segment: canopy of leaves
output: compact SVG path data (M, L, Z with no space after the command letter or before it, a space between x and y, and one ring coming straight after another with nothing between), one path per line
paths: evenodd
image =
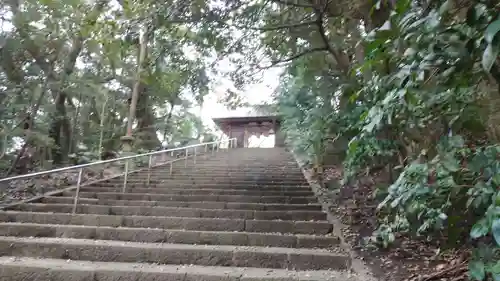
M398 234L432 237L445 234L450 244L461 244L469 236L500 247L500 153L500 129L498 125L500 104L500 3L488 0L380 1L301 0L297 1L263 0L249 3L242 1L242 11L227 23L244 29L248 38L260 39L260 44L249 44L251 51L246 57L248 64L257 69L280 66L284 68L280 86L275 93L276 105L283 117L288 143L298 152L306 153L319 172L323 166L343 160L345 184L349 185L360 173L369 174L375 171L388 170L393 183L385 190L386 198L378 205L382 215L379 229L374 235L373 241L387 247ZM497 253L471 264L471 276L479 281L486 277L500 280L500 263Z
M200 118L188 113L191 107L201 105L210 87L209 75L214 56L222 51L231 39L228 34L216 33L211 24L200 24L201 15L210 9L204 1L173 1L160 3L152 1L112 1L108 0L90 1L77 0L65 1L50 0L38 1L12 1L4 1L0 9L3 27L0 34L0 77L2 88L0 95L0 124L1 170L7 173L14 172L17 166L24 166L18 161L28 155L41 166L48 161L57 164L64 164L83 151L94 154L94 158L100 158L104 152L120 150L120 137L125 134L134 87L138 83L138 98L133 123L136 149L156 149L164 142L171 143L181 139L197 137L205 131ZM146 53L139 69L139 53L142 45L146 46ZM145 37L147 42L139 42Z

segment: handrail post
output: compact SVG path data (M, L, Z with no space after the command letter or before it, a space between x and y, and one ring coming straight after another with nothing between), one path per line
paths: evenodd
M149 187L151 179L151 175L152 159L152 155L149 156L148 170L147 183L148 187Z
M197 151L197 147L194 147L194 153L193 157L194 161L193 161L196 166L196 162L197 158L196 160Z
M186 148L185 151L185 169L187 166L188 152L188 148Z
M211 154L214 155L215 153L216 146L215 148L216 144L215 142L213 143L212 144L212 149Z
M208 150L208 144L205 144L204 149L204 158L207 159L208 157L208 152L207 154Z
M173 165L174 161L171 161L170 164L170 170L169 168L170 171L169 172L171 177L173 170Z
M72 214L75 214L76 212L78 202L79 198L79 194L81 185L82 176L83 172L83 168L80 168L78 175L76 191L74 201L72 212Z
M129 164L129 160L127 159L125 163L125 169L124 180L123 184L122 193L125 193L127 185L128 176Z
M216 148L216 152L220 151L219 150L219 146L223 143L221 142L217 142Z

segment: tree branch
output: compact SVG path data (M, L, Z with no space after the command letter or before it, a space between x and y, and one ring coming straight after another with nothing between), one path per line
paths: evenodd
M313 8L316 14L317 20L316 18L316 23L318 27L319 34L321 38L325 45L327 51L333 56L336 61L338 66L341 68L344 73L348 73L348 69L346 63L342 55L341 51L336 50L330 45L329 40L326 34L326 31L324 25L324 18L325 12L329 4L329 1L326 1L325 5L321 8L315 7Z
M237 28L254 30L259 31L272 31L286 29L290 29L304 26L308 26L316 24L316 20L312 20L310 21L293 23L285 24L281 25L257 27L252 27L241 25L230 25L226 23L222 23L228 26Z
M315 6L311 4L295 3L292 2L288 0L270 0L271 2L288 6L303 8L314 8Z
M283 60L279 60L271 62L272 63L268 66L260 67L258 68L265 69L275 67L281 64L293 61L302 57L316 52L327 51L328 51L328 47L324 46L322 47L317 47L309 49L291 56Z

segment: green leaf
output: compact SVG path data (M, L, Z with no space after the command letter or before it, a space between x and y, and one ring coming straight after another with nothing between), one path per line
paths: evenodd
M359 141L355 139L353 139L353 141L352 139L348 145L348 153L352 154L355 153L357 148L359 144Z
M484 36L486 41L490 44L492 44L494 40L495 37L500 30L500 15L498 18L487 27Z
M496 217L492 223L491 228L492 234L498 246L500 246L500 217Z
M463 147L465 145L465 141L463 137L459 135L455 135L449 139L451 145L458 148Z
M485 266L483 262L481 261L471 261L469 264L469 274L471 278L475 280L482 281L485 277Z
M500 261L497 261L497 262L486 270L489 272L490 272L492 277L494 281L500 281Z
M449 171L452 172L456 172L460 170L460 166L458 160L451 156L447 156L449 157L444 157L442 163L445 168Z
M488 232L488 227L486 222L487 221L483 219L474 224L470 232L470 237L474 239L476 239L486 235Z
M440 6L439 11L439 12L441 15L449 11L452 6L452 5L451 1L447 0Z
M482 65L484 70L488 72L490 72L492 67L496 60L498 56L500 49L499 47L492 44L489 44L483 53L482 60Z

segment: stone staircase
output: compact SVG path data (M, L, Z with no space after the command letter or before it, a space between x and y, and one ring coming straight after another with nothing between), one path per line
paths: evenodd
M129 173L126 192L122 193L123 178L114 178L88 186L82 186L76 214L72 214L75 191L70 190L32 202L22 203L0 212L0 280L25 281L81 281L238 280L242 281L283 280L356 280L344 271L350 268L351 258L339 248L339 239L332 234L332 228L292 156L282 148L266 149L237 149L220 152L214 156L198 156L196 166L190 158L186 168L183 160L175 164L171 176L167 165L152 169L150 186L145 186L147 172Z

